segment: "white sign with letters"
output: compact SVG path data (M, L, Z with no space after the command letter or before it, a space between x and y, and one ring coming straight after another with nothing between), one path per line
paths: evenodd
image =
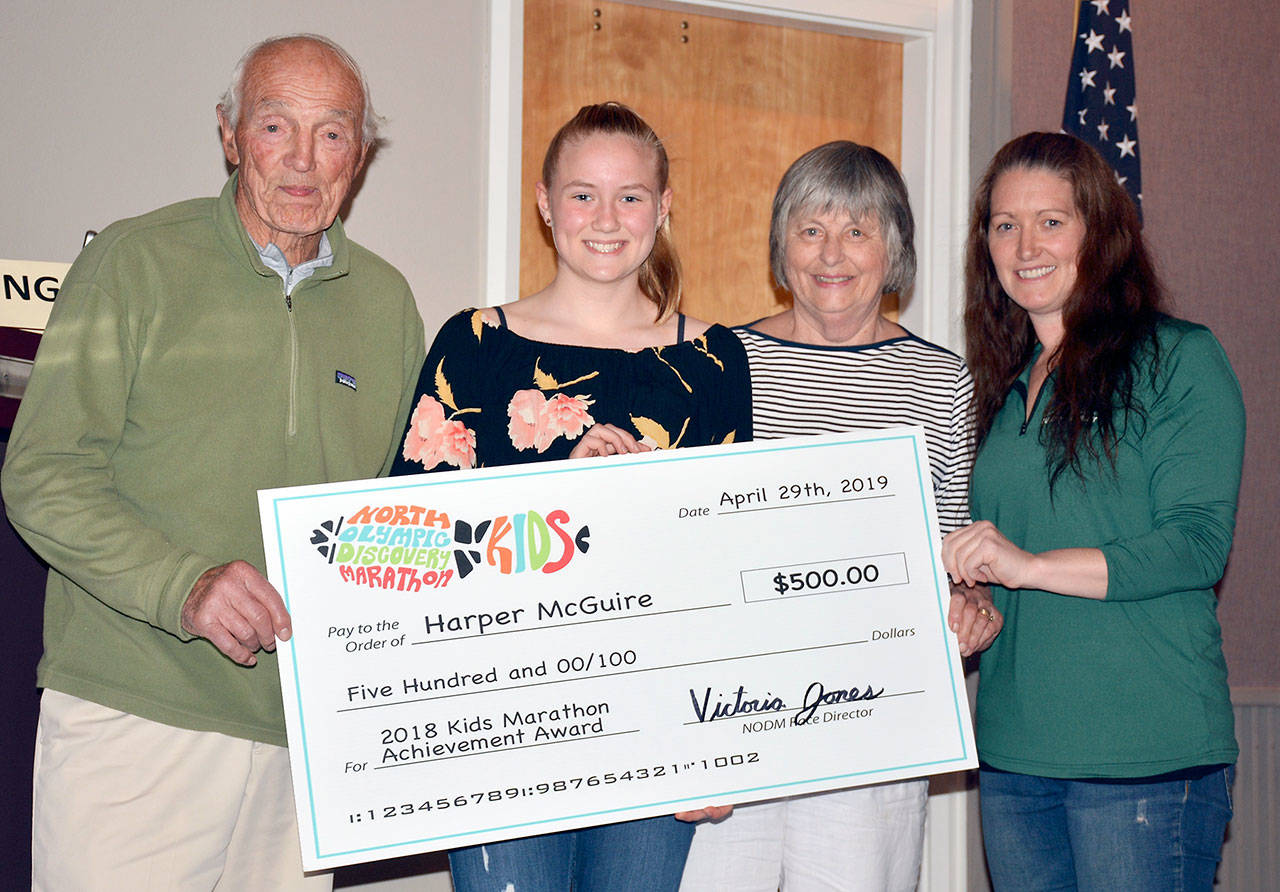
M293 638L280 645L280 665L305 868L313 869L680 811L972 768L976 763L958 648L945 623L948 603L923 432L906 428L276 490L259 493L270 575L292 614Z
M62 281L71 264L63 263L8 260L0 260L0 326L43 331Z

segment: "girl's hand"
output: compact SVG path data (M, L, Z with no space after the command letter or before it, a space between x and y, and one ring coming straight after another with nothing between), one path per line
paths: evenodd
M650 447L637 441L629 432L611 424L596 424L586 431L570 453L570 458L578 458L650 451Z

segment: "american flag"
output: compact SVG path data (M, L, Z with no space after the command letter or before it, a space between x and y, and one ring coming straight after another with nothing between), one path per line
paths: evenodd
M1119 182L1126 187L1141 212L1141 185L1135 77L1129 0L1083 0L1078 5L1076 35L1064 111L1062 128L1094 146L1115 170Z

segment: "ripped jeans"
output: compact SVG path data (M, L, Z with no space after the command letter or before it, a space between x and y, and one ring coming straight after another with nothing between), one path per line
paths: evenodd
M636 892L677 892L695 825L664 816L469 847L450 852L450 867L455 892Z
M1072 780L1018 774L983 768L980 773L980 795L984 841L994 890L1003 890L1123 890L1127 892L1210 892L1225 832L1233 811L1230 792L1235 767L1218 766L1201 775L1198 771L1184 772L1176 779Z

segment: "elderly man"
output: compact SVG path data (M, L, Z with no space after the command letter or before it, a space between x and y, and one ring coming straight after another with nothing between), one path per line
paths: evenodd
M274 645L290 635L286 605L266 579L255 492L258 488L374 477L390 466L423 352L423 329L407 284L393 267L346 238L337 214L377 134L364 77L348 54L324 38L302 35L266 41L246 53L218 110L223 150L236 169L218 199L195 199L111 225L85 248L64 280L10 443L2 485L11 522L50 566L46 597L45 648L37 679L44 689L36 751L33 868L37 889L284 889L330 883L301 873Z

